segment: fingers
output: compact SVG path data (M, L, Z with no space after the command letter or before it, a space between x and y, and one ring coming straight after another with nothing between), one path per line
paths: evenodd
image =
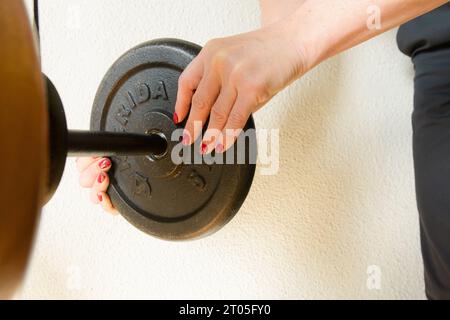
M80 173L79 181L80 185L85 188L90 188L94 185L95 180L101 172L108 172L111 167L111 161L107 158L99 158L95 160L88 164L88 160L85 161L81 159L77 162L82 162L81 166L86 168Z
M210 41L182 74L180 78L174 116L174 122L179 123L187 119L183 134L183 145L190 145L195 142L202 131L203 126L209 116L209 124L202 141L201 154L209 153L216 147L223 152L233 145L236 139L236 135L245 125L252 111L266 100L268 89L264 74L258 73L260 65L254 61L254 56L247 53L245 45L234 45L242 40L238 37L230 39L218 39ZM226 134L227 129L237 129L238 131ZM257 44L255 48L255 54L259 52L260 48ZM221 136L223 141L218 141ZM251 45L254 41L248 41Z
M100 202L102 206L103 210L113 215L118 215L118 211L114 208L109 197L106 193L107 192L99 192L98 195Z
M202 78L203 74L203 68L202 64L201 57L199 56L191 62L187 68L183 72L180 77L178 81L178 89L174 115L173 119L176 125L177 124L183 121L188 114L190 107L192 98Z
M90 191L90 197L91 201L95 204L101 204L104 210L109 213L116 215L117 213L116 209L113 206L111 202L110 198L106 192L108 188L109 184L109 178L107 174L101 171L97 177Z
M95 204L99 204L101 201L100 197L99 199L99 194L107 191L109 184L109 178L107 174L103 172L100 172L96 178L90 190L90 198L91 202Z
M220 135L227 122L228 117L233 106L235 102L237 95L236 90L229 86L225 87L227 88L223 88L220 94L212 108L210 114L210 118L208 128L205 133L203 138L202 145L202 149L203 153L210 153L215 148L218 138Z
M202 133L202 129L208 118L211 109L219 94L221 85L220 80L214 73L209 73L203 77L195 93L192 98L192 104L188 120L186 124L183 136L183 145L191 145L198 137Z
M81 158L77 158L76 161L77 170L81 173L83 171L91 164L96 161L97 161L98 157L85 157Z
M80 172L80 176L79 180L81 187L90 188L90 199L93 204L101 204L104 210L112 214L118 214L117 210L113 206L111 200L106 192L108 188L110 181L107 173L110 169L112 164L110 159L106 158L92 157L86 158L78 158L76 162L78 171Z
M215 145L216 152L221 153L227 150L234 144L242 130L245 126L251 114L251 110L253 110L257 105L250 100L249 100L246 95L239 95L230 113L226 124L217 140L216 147Z

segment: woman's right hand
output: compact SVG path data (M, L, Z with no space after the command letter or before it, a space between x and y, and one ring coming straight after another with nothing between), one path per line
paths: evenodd
M80 172L79 181L81 187L90 189L90 201L95 204L101 204L104 210L112 214L118 214L117 210L114 208L108 195L106 192L109 185L108 171L110 170L112 164L110 159L98 157L89 157L85 158L77 158L76 163L79 174Z

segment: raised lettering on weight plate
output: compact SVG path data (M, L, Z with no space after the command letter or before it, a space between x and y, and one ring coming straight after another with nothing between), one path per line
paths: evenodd
M126 103L120 105L118 109L117 113L115 117L116 121L123 127L127 126L129 118L133 111L137 106L146 102L152 99L156 100L159 99L168 100L168 96L166 88L164 81L157 81L152 89L148 84L144 83L140 83L135 85L135 94L131 91L127 91L124 96Z
M158 81L156 86L155 89L154 95L151 97L154 99L161 99L168 100L168 97L166 87L164 81Z
M148 178L141 174L137 172L135 172L133 177L134 181L133 188L133 195L138 196L143 196L150 197L151 195L151 187L148 181Z
M128 161L128 157L114 157L114 160L118 163L117 166L117 170L120 170L118 171L123 172L128 170L131 168L131 164Z
M133 96L132 92L128 91L126 95L126 97L128 104L131 109L134 109L137 105Z
M122 126L126 126L128 123L128 119L132 112L129 108L124 105L121 105L118 109L117 113L115 117L115 118Z
M194 170L189 174L188 179L195 187L201 191L205 190L206 186L206 182L203 176L202 176L195 170Z
M151 97L151 91L148 85L144 83L142 83L138 85L137 92L137 100L139 104L147 102Z

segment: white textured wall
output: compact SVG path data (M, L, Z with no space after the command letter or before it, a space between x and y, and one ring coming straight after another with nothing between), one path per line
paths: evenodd
M251 192L244 206L230 224L214 235L195 242L173 243L157 240L139 232L121 218L113 218L89 203L87 192L79 188L73 159L68 161L64 178L57 194L44 211L29 274L21 298L324 298L423 298L422 267L419 247L418 222L414 196L410 120L412 100L412 68L408 60L398 52L395 43L395 33L391 32L325 63L275 98L256 118L257 127L281 129L281 161L279 174L275 176L256 176ZM260 22L257 1L226 0L132 0L41 0L43 68L56 84L64 101L70 128L88 128L91 105L98 85L106 71L116 58L133 46L150 39L162 37L177 37L203 44L210 38L229 35L256 28ZM376 264L382 271L381 290L367 290L367 267Z

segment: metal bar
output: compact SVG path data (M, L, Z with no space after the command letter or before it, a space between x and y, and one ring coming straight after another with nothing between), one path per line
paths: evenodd
M40 38L40 29L39 12L39 2L38 0L34 0L33 3L33 12L34 22L36 29L36 34L37 32L38 41Z
M139 155L163 155L167 150L167 140L161 134L138 134L128 133L106 132L96 132L88 131L70 130L68 134L68 156L110 156Z

